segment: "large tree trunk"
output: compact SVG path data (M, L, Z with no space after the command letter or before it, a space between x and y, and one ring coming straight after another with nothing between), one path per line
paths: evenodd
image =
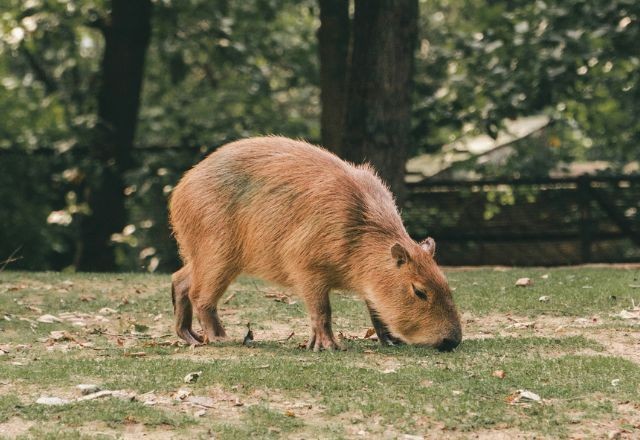
M104 26L105 47L102 63L102 80L98 95L98 122L90 155L96 172L90 173L86 197L91 213L83 219L81 227L81 241L78 251L76 263L78 270L112 271L115 267L115 257L110 238L113 233L122 231L127 219L125 207L124 184L123 174L131 166L132 158L131 153L137 122L145 56L150 39L151 0L111 0L111 18Z
M322 112L321 120L322 145L340 155L344 132L344 118L346 106L346 89L348 58L350 34L349 0L319 0L320 8L320 26L318 34L320 69L321 103Z
M353 47L351 64L349 73L344 150L344 156L355 162L368 161L379 171L380 175L393 191L399 205L403 205L405 190L404 178L407 149L410 137L411 93L414 53L417 37L418 0L356 0L353 30Z

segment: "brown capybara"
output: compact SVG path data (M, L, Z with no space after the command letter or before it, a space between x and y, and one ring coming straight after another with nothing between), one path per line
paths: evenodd
M311 319L312 333L307 347L314 350L339 348L331 328L330 289L344 289L356 292L365 300L380 341L385 345L400 342L429 345L442 350L451 350L461 341L461 325L446 278L434 261L435 243L430 237L418 244L410 238L403 225L391 193L368 165L355 166L316 146L282 137L259 137L237 141L221 147L185 174L173 191L170 202L170 218L184 264L183 268L173 275L172 288L177 334L190 344L205 343L226 335L217 313L217 304L230 283L242 272L294 289L304 301ZM191 329L193 310L202 326L202 337Z

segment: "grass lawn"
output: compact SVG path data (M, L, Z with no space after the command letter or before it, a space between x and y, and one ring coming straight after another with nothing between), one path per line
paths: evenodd
M172 332L172 313L168 275L0 272L0 436L34 438L137 437L186 438L422 438L576 438L640 438L640 319L619 313L640 304L640 269L567 268L559 269L487 269L446 271L465 326L463 343L451 353L407 346L384 348L364 336L370 324L364 304L350 293L332 296L334 331L340 334L347 351L314 353L301 349L309 330L302 302L285 291L248 279L238 280L225 295L220 313L229 335L228 341L195 348L179 343ZM77 384L93 384L114 394L81 401ZM250 347L241 345L249 321L256 339ZM518 400L518 389L538 394L540 401ZM49 405L37 403L43 396L64 399L63 404ZM531 277L534 286L515 287L519 277ZM185 383L186 374L201 372L196 382Z

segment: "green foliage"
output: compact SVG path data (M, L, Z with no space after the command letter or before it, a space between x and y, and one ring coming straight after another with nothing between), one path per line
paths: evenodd
M565 149L568 157L611 160L618 167L637 158L640 128L634 114L638 113L638 82L634 74L640 62L636 47L640 32L638 21L640 6L634 1L572 1L501 2L442 0L422 0L421 29L422 35L416 77L416 136L422 149L432 151L463 133L485 132L496 136L502 120L545 112L558 121L557 139L544 145L533 145L525 152L529 155L540 149L553 156L558 147ZM507 168L518 165L520 158L516 158Z
M421 0L420 37L416 59L412 152L433 151L464 134L487 133L495 135L504 119L546 113L556 121L543 136L518 147L506 164L479 166L474 159L465 164L484 175L534 176L544 175L559 163L590 159L607 159L615 170L638 157L640 96L637 77L640 4L631 0L545 1ZM319 140L319 102L317 45L318 7L315 0L189 1L154 1L152 38L146 60L146 69L136 142L137 146L185 147L184 152L148 150L135 153L136 165L127 176L131 228L116 237L119 267L170 270L178 263L166 223L166 197L182 172L205 153L228 141L247 136L273 133ZM87 152L96 122L96 102L104 40L100 29L110 13L108 0L5 0L0 18L0 115L0 160L4 176L0 196L7 207L1 213L0 260L22 244L24 259L17 268L63 268L73 265L79 219L87 213L83 192L101 170ZM72 219L71 223L45 223L53 210ZM27 156L7 155L5 150L24 152L47 150L52 154Z

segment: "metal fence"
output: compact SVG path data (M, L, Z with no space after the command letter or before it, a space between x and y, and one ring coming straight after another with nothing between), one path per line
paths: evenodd
M433 236L438 242L438 259L444 265L560 265L599 262L640 262L640 176L631 176L619 176L504 180L419 182L409 185L409 196L403 215L410 234L415 237Z

